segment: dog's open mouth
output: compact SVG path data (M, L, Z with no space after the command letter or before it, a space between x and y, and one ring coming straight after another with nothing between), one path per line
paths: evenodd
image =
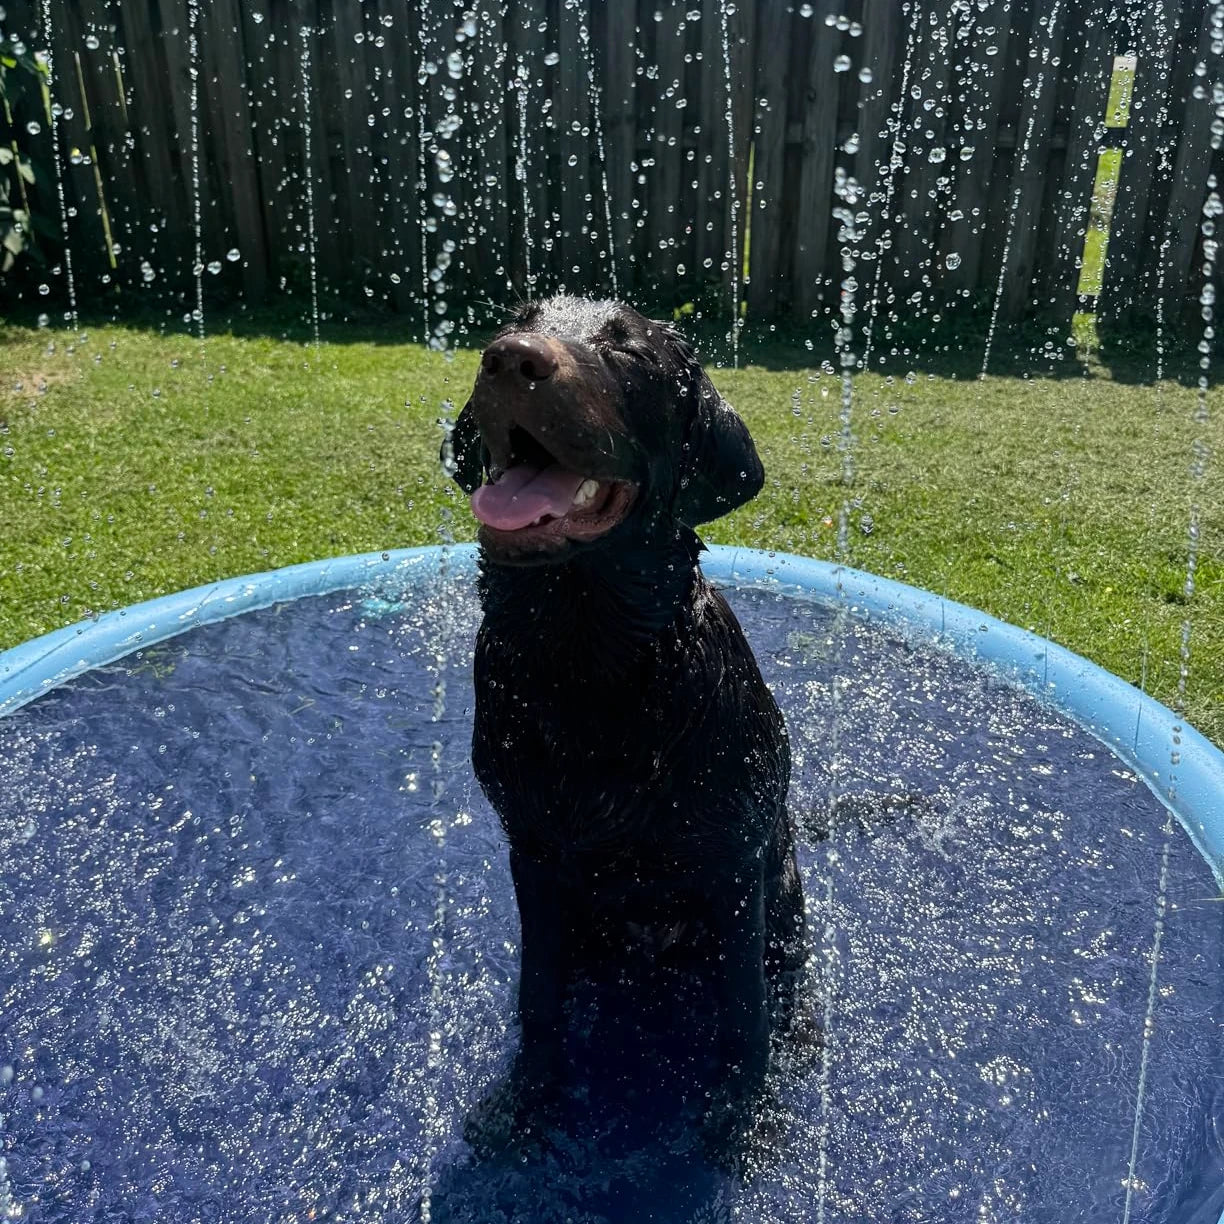
M488 463L490 481L476 490L471 499L472 512L484 528L502 538L512 537L515 543L535 540L593 540L609 531L624 518L633 500L635 488L630 482L592 477L563 464L520 426L510 430L511 452L504 467Z

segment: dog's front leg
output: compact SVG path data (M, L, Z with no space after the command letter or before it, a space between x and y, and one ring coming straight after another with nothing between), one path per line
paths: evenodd
M763 1089L768 1067L770 1043L766 978L765 974L766 922L763 873L759 861L736 878L725 902L715 912L712 925L715 938L715 971L724 1072L722 1087L706 1120L707 1135L721 1147L733 1146L751 1124L753 1109Z
M518 1003L521 1028L521 1046L514 1069L528 1090L548 1092L556 1083L563 1058L565 993L570 969L570 943L573 915L567 912L564 890L557 883L555 872L513 849L510 858L521 923L521 968Z
M555 1103L564 1055L565 999L572 958L570 948L573 916L553 871L512 849L510 859L521 922L521 966L518 1003L522 1040L509 1074L478 1107L465 1124L465 1136L478 1152L487 1155L536 1141L547 1126L549 1109Z

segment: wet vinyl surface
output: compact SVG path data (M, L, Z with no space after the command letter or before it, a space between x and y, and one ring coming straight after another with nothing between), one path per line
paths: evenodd
M768 1124L770 1159L746 1184L720 1174L682 1144L557 1140L529 1159L476 1163L462 1137L462 1117L503 1070L512 1047L517 921L501 832L469 773L470 663L477 613L469 587L436 585L404 602L392 591L307 599L203 628L74 681L0 724L0 1216L41 1221L716 1221L1089 1221L1122 1219L1129 1187L1131 1220L1214 1222L1224 1205L1224 909L1205 863L1145 788L1095 740L1017 691L934 650L914 649L812 604L757 591L728 592L788 719L795 758L792 805L801 829L824 821L830 793L916 796L886 820L861 803L801 850L817 957L815 998L827 1025L825 1055L778 1072ZM1162 909L1160 961L1151 993L1152 943Z

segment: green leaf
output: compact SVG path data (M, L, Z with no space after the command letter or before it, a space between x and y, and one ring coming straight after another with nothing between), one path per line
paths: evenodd
M0 166L7 165L11 163L14 159L14 154L11 148L0 146Z
M35 174L32 165L27 161L19 159L17 164L19 173L24 180L31 185L35 184L36 180Z

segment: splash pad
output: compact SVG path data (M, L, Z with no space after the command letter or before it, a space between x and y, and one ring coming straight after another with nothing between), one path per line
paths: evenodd
M905 791L924 801L884 827L835 821L830 841L802 847L813 930L825 931L816 978L831 1021L827 1061L780 1077L773 1106L777 1163L741 1186L685 1150L663 1151L590 1129L527 1162L475 1163L461 1136L462 1115L502 1069L513 1042L516 917L500 833L469 773L470 646L477 619L471 550L453 547L349 558L235 580L117 612L0 655L0 751L11 765L0 813L5 858L3 1047L9 1153L4 1193L53 1220L97 1219L117 1210L161 1220L342 1218L464 1220L963 1219L1020 1212L1027 1221L1092 1219L1130 1194L1143 1220L1216 1220L1220 1180L1221 865L1221 754L1154 702L1061 648L934 595L802 558L716 548L704 567L728 592L787 716L797 758L792 800L801 825L839 795Z

